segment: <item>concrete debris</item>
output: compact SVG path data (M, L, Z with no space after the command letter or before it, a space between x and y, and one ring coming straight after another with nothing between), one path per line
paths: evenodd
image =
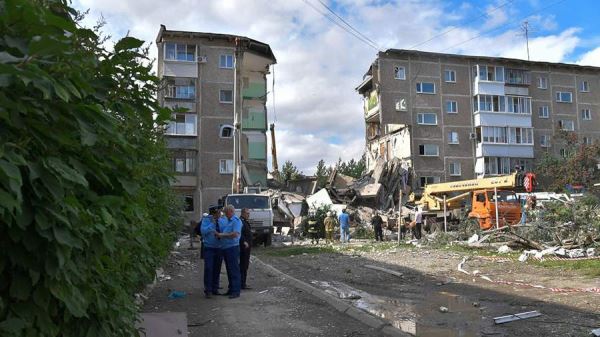
M473 234L468 240L467 242L470 244L478 242L479 238L479 235L477 234Z
M549 255L553 255L562 257L567 258L574 258L595 257L595 248L581 249L573 249L567 250L563 248L555 247L551 247L541 251L535 250L526 250L522 253L518 259L521 262L525 262L531 256L541 261L545 256Z
M439 309L439 311L443 313L447 313L449 309L448 308L444 306L440 306Z
M592 330L591 334L593 335L591 336L600 337L600 328Z
M504 254L509 253L513 251L511 248L506 245L502 245L502 246L498 248L497 252L501 254Z
M527 312L509 315L504 316L496 317L494 319L495 324L501 324L518 320L526 319L541 316L541 313L537 311L529 311L531 312Z

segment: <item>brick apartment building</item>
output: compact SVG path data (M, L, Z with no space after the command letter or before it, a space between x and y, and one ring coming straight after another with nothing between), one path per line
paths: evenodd
M276 60L269 45L246 37L222 34L168 30L162 24L156 40L158 51L158 75L163 82L157 97L163 106L188 109L184 112L176 113L166 132L169 148L172 152L172 167L176 175L176 181L172 187L186 199L186 220L198 220L209 205L216 204L219 198L231 192L236 186L234 158L239 152L241 186L266 186L267 172L266 132L267 128L266 96L266 77ZM239 117L236 130L234 108ZM235 144L239 134L239 148Z
M406 50L390 49L380 53L364 76L363 81L356 89L364 98L364 114L366 126L366 155L368 169L373 168L378 157L386 160L397 157L414 170L413 188L418 188L430 183L468 179L476 177L511 173L516 166L531 171L537 159L547 152L557 156L567 155L564 145L554 137L559 129L575 132L582 143L591 143L600 140L600 68L570 64L538 62L504 58L445 54Z

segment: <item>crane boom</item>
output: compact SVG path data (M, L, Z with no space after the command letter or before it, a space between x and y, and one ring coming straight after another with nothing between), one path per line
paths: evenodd
M482 189L505 188L513 188L521 185L518 179L518 173L516 172L509 175L491 177L443 183L431 184L427 185L424 190L423 195L440 194L452 192L470 191L475 190Z
M273 122L271 125L270 123L271 141L272 165L273 169L273 176L275 179L279 179L278 163L277 158L276 144L275 137L275 127Z

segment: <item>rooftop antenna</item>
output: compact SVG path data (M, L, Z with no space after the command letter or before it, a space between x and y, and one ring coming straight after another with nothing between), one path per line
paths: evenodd
M527 55L527 59L529 62L530 58L529 41L529 35L531 31L531 28L528 22L529 21L524 21L521 25L520 27L521 31L521 36L524 36L526 40Z

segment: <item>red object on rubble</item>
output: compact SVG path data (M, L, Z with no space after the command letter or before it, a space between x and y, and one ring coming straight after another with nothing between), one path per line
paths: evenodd
M533 173L529 172L527 173L526 173L523 181L523 185L527 193L528 192L533 192L536 184L537 186L536 175Z

